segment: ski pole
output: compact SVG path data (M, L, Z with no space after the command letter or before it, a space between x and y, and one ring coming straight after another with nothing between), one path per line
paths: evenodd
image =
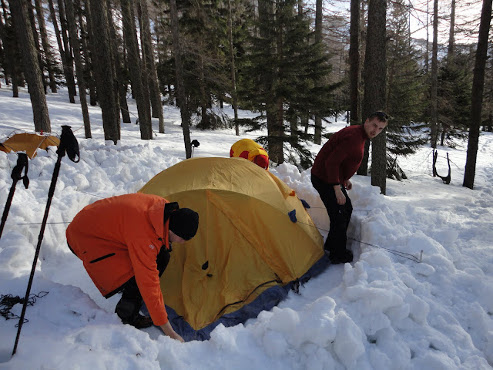
M4 210L1 221L0 230L0 238L1 238L3 231L8 215L12 201L14 195L17 182L22 178L25 188L27 189L29 185L29 180L27 176L28 168L28 164L27 155L24 153L18 153L17 165L13 168L11 176L13 182L10 189ZM24 176L21 175L24 168Z
M31 288L42 241L51 203L52 198L54 194L56 183L59 173L62 158L66 153L73 162L77 163L80 160L78 143L70 127L64 125L62 128L62 132L59 147L57 151L58 157L55 166L48 194L48 199L39 235L31 272L23 304L21 315L19 320L18 329L12 354L12 356L15 355L20 335L21 330L24 320L26 309ZM77 160L74 159L77 155Z

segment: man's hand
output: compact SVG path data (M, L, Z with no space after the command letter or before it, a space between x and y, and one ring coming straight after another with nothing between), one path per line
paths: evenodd
M340 185L334 185L334 189L337 202L340 205L344 205L346 202L346 198L341 189Z
M169 321L165 324L160 326L160 327L164 333L166 335L170 337L183 343L184 341L182 337L174 331Z
M348 181L345 181L344 185L347 190L351 190L352 188L352 184L350 180L346 180Z

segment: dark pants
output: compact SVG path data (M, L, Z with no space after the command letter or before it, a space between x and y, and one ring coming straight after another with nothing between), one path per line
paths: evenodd
M120 290L122 293L122 297L116 306L115 311L122 321L122 322L127 323L132 322L139 314L140 309L143 303L143 299L136 282L135 277L133 277L123 285ZM170 252L163 245L156 260L159 277L161 277L167 267L170 257Z
M341 186L342 191L346 198L346 202L343 206L338 204L333 186L324 182L315 176L311 175L311 181L313 186L318 192L327 210L330 221L330 230L324 245L324 249L330 252L341 253L346 249L347 239L347 231L353 210L351 201L347 194L346 189Z

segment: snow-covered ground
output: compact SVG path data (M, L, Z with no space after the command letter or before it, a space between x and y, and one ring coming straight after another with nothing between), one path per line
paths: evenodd
M89 203L105 197L137 191L156 174L185 158L179 111L174 107L164 106L166 134L155 134L155 141L141 141L138 125L122 123L122 140L117 146L104 142L99 107L90 107L93 139L84 139L80 106L69 102L64 91L47 96L53 132L59 134L63 125L70 125L79 141L82 161L74 163L64 156L51 206L31 293L38 296L28 307L16 354L11 358L19 319L0 319L0 369L361 369L491 369L493 364L493 197L490 187L493 182L493 134L481 133L474 190L462 187L467 142L460 142L456 149L439 148L438 171L443 176L447 171L445 155L449 153L452 163L452 182L447 186L431 175L432 152L428 146L399 162L409 178L401 182L388 180L386 197L371 185L369 177L354 176L351 194L354 210L349 235L355 260L352 264L330 266L325 272L305 284L298 295L293 292L277 307L235 327L217 326L209 341L180 343L162 335L154 328L143 331L121 324L114 311L118 296L106 300L99 294L77 258L66 247L65 228L77 212ZM52 148L29 161L29 189L18 183L0 244L0 295L24 297L46 205L49 187L57 156ZM24 90L16 100L3 84L0 93L0 138L1 142L15 131L33 131L30 98ZM309 170L301 172L292 165L284 164L270 169L311 205L310 214L323 235L327 234L328 220L324 207L310 182ZM238 139L233 130L201 131L192 128L191 136L200 142L193 156L229 156L230 146ZM11 174L18 155L0 153L0 202L2 212L12 183ZM345 126L344 121L327 125L328 131L336 131ZM11 313L21 315L21 303L11 308ZM241 137L256 138L260 133L242 133ZM135 106L131 105L133 122L137 116ZM321 147L314 144L311 149L315 154Z

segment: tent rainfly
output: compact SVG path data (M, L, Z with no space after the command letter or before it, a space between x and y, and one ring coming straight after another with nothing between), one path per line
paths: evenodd
M149 181L139 192L159 195L184 207L192 208L199 213L200 219L197 235L186 243L173 245L170 262L161 279L161 286L171 323L185 339L207 339L210 332L223 318L229 318L225 325L234 325L256 315L263 309L271 309L273 304L268 307L246 308L254 302L265 302L261 296L275 287L285 288L284 297L292 284L306 278L308 271L324 258L323 247L323 238L295 192L273 174L242 158L225 158L209 157L188 159L164 170ZM242 318L230 319L241 310L250 312ZM275 304L282 298L274 298Z
M47 150L48 146L57 146L60 144L60 140L55 136L40 135L31 133L19 133L12 136L0 144L0 150L7 153L12 152L25 152L28 157L32 159L36 156L36 151L39 149L43 149Z

